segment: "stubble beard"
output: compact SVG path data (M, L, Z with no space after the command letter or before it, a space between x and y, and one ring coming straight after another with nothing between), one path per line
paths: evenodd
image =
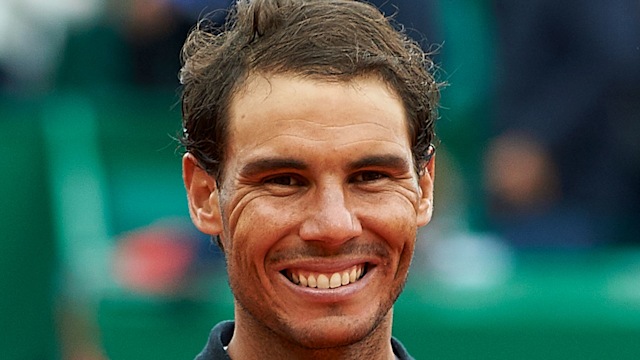
M302 353L318 352L317 357L324 353L342 353L349 352L355 354L364 355L376 348L381 344L389 341L391 330L393 305L403 290L407 280L407 272L404 278L391 296L378 304L376 312L369 317L366 321L360 322L356 328L351 320L344 318L340 319L341 311L340 307L336 305L329 309L329 314L326 319L327 327L321 321L319 326L306 326L295 323L295 319L285 319L273 313L265 315L258 312L252 304L254 299L238 296L243 290L237 289L230 277L229 282L235 300L236 314L236 321L242 319L244 325L249 325L257 336L263 336L262 340L272 348L277 346ZM376 350L370 355L379 355ZM344 322L337 327L336 322ZM340 329L338 335L335 329Z

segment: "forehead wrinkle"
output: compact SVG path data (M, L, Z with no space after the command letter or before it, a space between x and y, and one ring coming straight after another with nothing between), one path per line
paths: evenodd
M279 134L267 139L265 139L260 142L256 142L252 144L253 148L260 147L266 144L279 139L284 138L281 142L283 143L289 139L293 138L294 139L298 139L306 141L309 141L317 143L328 141L325 139L310 139L300 135L292 134ZM248 149L251 150L252 148Z
M327 124L321 120L305 119L301 119L293 118L291 119L286 119L278 120L278 122L299 122L317 127L330 130L334 129L341 130L347 128L354 127L365 126L369 125L384 128L382 129L388 130L389 128L386 123L384 124L375 121L363 122L355 118L352 123L338 124Z
M288 140L292 139L297 139L302 140L306 142L319 143L325 143L330 141L333 139L330 135L323 139L310 139L305 137L301 135L291 134L280 134L265 140L261 142L257 142L253 144L253 148L262 146L270 142L274 141L278 139L283 138L281 142L283 144L289 144ZM360 140L348 141L345 143L337 144L333 146L334 149L338 149L343 147L362 144L371 144L372 142L379 143L387 143L394 146L397 146L402 148L402 144L399 143L392 140L382 139L362 139Z
M369 122L365 123L357 122L346 124L324 124L318 121L302 119L285 119L276 121L272 123L283 122L298 122L312 125L315 129L295 129L288 128L287 131L303 133L311 133L318 136L320 130L329 132L338 131L344 131L354 127L358 127L370 125L381 128L386 132L389 131L390 127L376 122ZM334 135L331 133L326 134L322 139L314 139L306 138L296 133L292 133L282 132L262 142L255 144L257 145L261 145L276 138L290 136L294 138L298 138L313 141L325 141L328 139L333 139ZM256 132L262 132L258 129L263 126L254 128ZM237 124L233 125L237 130ZM264 126L268 126L265 121ZM236 133L235 131L231 133Z
M350 128L360 128L364 126L373 126L382 129L386 133L392 128L384 124L373 122L368 122L364 123L355 121L353 123L345 124L324 124L324 123L312 120L300 119L287 119L275 121L275 123L280 122L297 122L311 125L315 129L298 129L293 126L289 127L284 131L258 144L262 144L271 140L281 137L285 137L289 136L294 138L298 138L313 141L324 141L335 138L334 137L333 131L354 131ZM309 133L320 138L318 139L307 138L299 134L304 134ZM319 136L323 132L327 132L326 136ZM261 132L257 127L255 132ZM264 124L264 126L268 126L268 124Z

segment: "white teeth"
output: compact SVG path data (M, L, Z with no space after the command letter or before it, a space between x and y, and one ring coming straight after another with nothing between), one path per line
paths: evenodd
M350 283L350 277L348 272L343 272L341 279L341 285L346 285ZM336 275L335 273L334 276ZM332 277L333 279L333 276Z
M329 287L329 280L327 276L323 274L320 274L317 279L317 288L322 289L328 289Z
M290 281L301 286L322 289L332 289L351 284L359 280L364 275L364 265L355 265L351 269L341 272L337 272L330 275L328 274L324 274L310 273L305 276L301 272L287 271L287 274Z
M314 288L318 287L317 286L317 284L315 276L312 273L308 278L308 286Z
M330 282L330 288L336 288L344 284L341 283L341 278L339 274L338 273L334 273L331 277Z

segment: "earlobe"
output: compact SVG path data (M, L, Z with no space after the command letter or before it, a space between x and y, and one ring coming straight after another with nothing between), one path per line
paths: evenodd
M435 175L435 154L424 166L422 174L419 178L419 186L421 191L421 195L419 200L417 212L417 226L423 226L429 223L431 219L433 211L433 190Z
M187 193L189 211L193 224L202 232L211 235L219 235L222 231L222 223L218 193L216 182L214 177L209 174L199 166L197 159L191 153L187 153L183 156L182 163L183 179Z

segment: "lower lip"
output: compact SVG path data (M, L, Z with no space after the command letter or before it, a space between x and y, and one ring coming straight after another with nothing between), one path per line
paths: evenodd
M354 283L347 285L331 289L321 289L296 285L283 275L278 273L281 279L285 284L296 296L301 298L306 301L318 303L336 303L346 301L354 297L366 287L375 272L375 267L371 267L363 277Z

